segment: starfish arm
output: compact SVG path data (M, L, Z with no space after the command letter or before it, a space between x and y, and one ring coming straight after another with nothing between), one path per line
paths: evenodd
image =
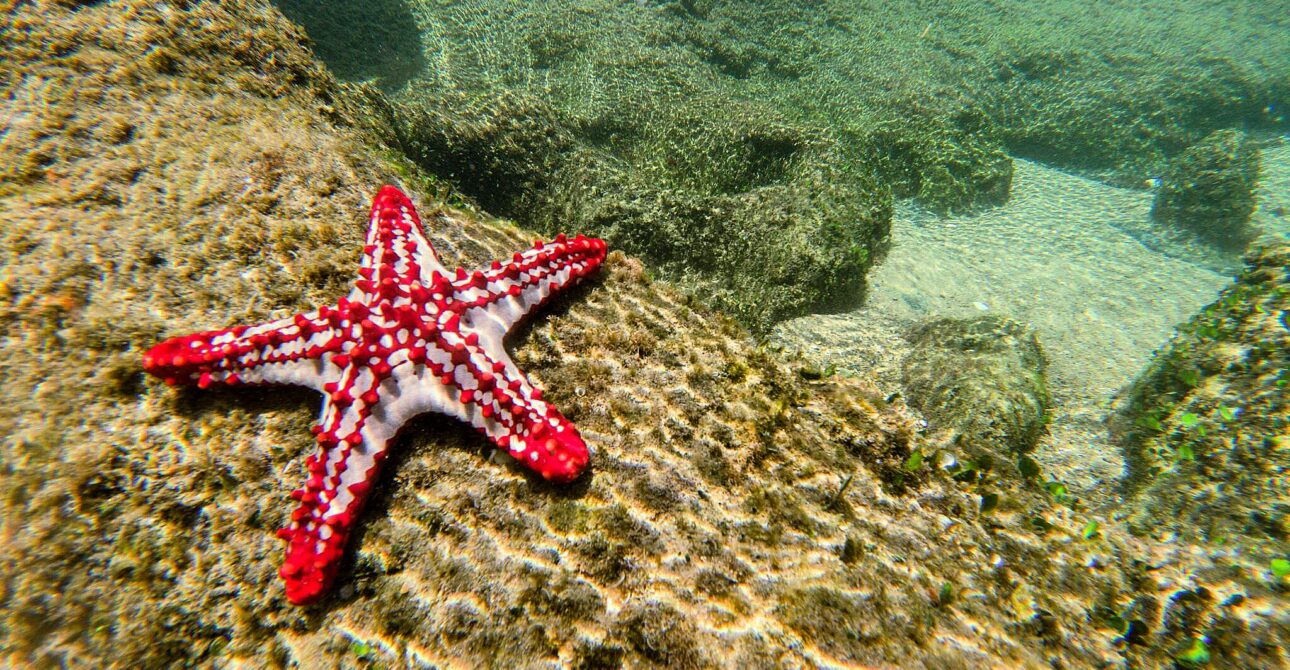
M386 421L381 412L381 401L369 406L361 400L338 399L334 391L324 402L321 420L314 430L320 450L306 459L308 477L304 486L291 494L299 503L286 527L279 531L279 536L287 541L286 555L279 575L285 580L287 599L296 604L312 603L328 589L336 574L349 536L368 498L371 486L386 456L388 445L402 423ZM371 371L350 367L341 375L341 384L349 388L375 385Z
M426 348L426 364L396 368L396 373L415 377L402 386L409 388L407 412L435 411L451 415L471 424L523 465L551 481L566 482L576 479L589 463L589 451L574 425L543 399L540 389L536 389L505 353L500 335L476 332L465 336L455 333L445 334L440 346Z
M415 283L425 286L433 285L435 276L447 274L433 247L426 238L419 216L409 198L395 187L387 185L379 191L373 202L359 280L348 298L356 302L370 302L382 296L388 299Z
M256 325L201 332L167 340L151 348L144 355L144 370L173 384L195 384L202 388L215 384L294 384L321 390L330 367L321 360L321 355L340 346L338 336L328 319L329 309L326 308Z
M314 430L320 450L306 459L308 475L305 485L291 495L300 503L279 535L288 542L281 572L289 600L299 605L317 600L334 581L345 546L395 434L412 416L433 410L471 423L513 457L548 480L566 482L576 479L588 465L589 451L573 424L546 402L506 353L502 340L511 327L555 293L597 269L605 260L606 244L598 239L558 237L515 255L512 262L468 275L460 268L450 277L427 240L411 200L389 185L375 197L358 280L348 297L318 310L262 324L199 333L162 342L144 354L144 369L172 384L295 384L317 389L325 395L321 420Z
M603 240L579 236L569 239L561 235L551 242L538 241L532 248L514 255L511 263L503 265L495 261L488 270L467 275L460 269L451 285L455 300L469 307L469 319L477 323L475 327L504 335L515 324L556 293L576 283L583 277L595 271L605 260L606 245Z

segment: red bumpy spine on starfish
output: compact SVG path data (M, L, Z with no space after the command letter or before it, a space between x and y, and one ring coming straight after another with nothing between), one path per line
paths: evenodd
M601 239L559 236L480 270L447 272L426 237L411 201L394 186L384 186L374 200L358 281L350 294L334 305L263 324L198 333L168 340L145 352L143 369L173 385L293 384L314 388L325 395L320 422L314 429L320 449L306 459L308 477L304 487L291 493L300 504L279 534L288 544L281 572L289 601L303 605L323 596L335 577L346 542L394 436L409 419L424 412L442 412L468 422L521 463L551 481L567 482L579 477L589 461L588 449L573 424L547 403L505 352L502 339L516 323L555 293L596 270L605 259L606 245Z

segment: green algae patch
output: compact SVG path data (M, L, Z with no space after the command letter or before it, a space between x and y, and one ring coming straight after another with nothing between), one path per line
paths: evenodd
M1290 537L1290 517L1286 516L1285 471L1290 465L1285 444L1287 387L1282 381L1290 363L1290 334L1283 317L1290 308L1290 247L1276 243L1249 253L1245 271L1212 303L1179 328L1179 334L1156 357L1125 394L1113 425L1129 464L1130 485L1138 492L1131 507L1133 524L1141 530L1167 528L1186 537L1218 542L1236 540L1270 548Z

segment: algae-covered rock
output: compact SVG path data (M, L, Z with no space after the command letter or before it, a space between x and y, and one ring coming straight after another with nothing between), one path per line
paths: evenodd
M1214 132L1170 162L1154 200L1151 215L1158 222L1184 228L1211 243L1227 248L1242 249L1258 234L1248 223L1256 205L1254 191L1260 168L1260 152L1253 142L1240 131L1228 129Z
M367 0L361 3L336 2L327 4L324 12L316 0L274 0L273 4L286 16L302 26L312 38L316 54L340 78L351 80L375 80L384 91L396 90L418 75L426 65L415 18L403 0Z
M1017 456L1032 450L1046 427L1050 400L1046 385L1046 360L1034 329L1005 317L984 316L967 319L938 319L917 326L908 334L913 348L903 364L902 383L910 403L925 415L933 428L953 430L959 434L958 444L974 458L989 457L998 465L1015 462Z
M1009 197L1014 165L996 136L995 126L979 109L965 107L951 113L939 109L932 113L911 101L908 110L898 114L896 119L880 121L864 135L863 148L867 163L892 184L896 196L914 198L921 204L941 214L969 212L990 206L1003 204Z
M494 211L546 232L577 215L652 263L653 269L759 331L785 316L842 308L859 300L867 265L881 254L888 190L941 213L978 210L1007 200L1012 172L1010 152L1139 187L1181 149L1221 126L1285 126L1289 68L1275 23L1250 14L1221 17L1221 28L1196 29L1221 12L1209 6L1186 16L1125 4L1092 14L1060 0L1042 0L1002 11L986 0L970 0L943 12L912 2L871 3L859 11L851 0L735 2L526 2L519 0L376 3L280 1L306 25L327 62L342 76L392 79L372 63L372 52L425 53L424 66L400 93L409 153ZM415 45L402 29L391 47L388 35L407 24L410 13L419 27ZM377 49L356 49L375 33ZM1141 33L1102 29L1108 22ZM691 235L695 229L711 229L707 240ZM765 254L780 245L793 253Z
M1125 450L1131 487L1138 492L1131 505L1134 525L1146 532L1172 531L1185 537L1215 541L1242 536L1257 543L1285 544L1290 535L1290 388L1290 245L1282 244L1250 252L1246 270L1214 302L1185 324L1126 393L1115 426Z
M487 208L549 233L572 226L603 237L613 246L645 258L672 280L760 332L778 321L812 311L836 310L857 304L863 294L865 273L886 245L891 215L891 196L866 174L850 170L837 142L824 133L786 123L760 106L749 105L744 115L708 116L697 108L644 134L651 139L614 160L588 147L563 125L555 110L531 97L518 94L493 95L428 94L400 103L399 132L403 149L424 168L451 180ZM677 111L659 109L655 118Z
M1053 2L1029 5L1034 13L998 32L999 40L982 54L972 83L1010 152L1131 188L1142 188L1148 178L1160 175L1183 150L1224 127L1284 128L1286 101L1290 87L1283 65L1272 65L1287 54L1271 45L1283 38L1251 39L1236 31L1213 30L1212 23L1178 16L1178 22L1162 21L1159 10L1150 3L1123 6L1114 20L1140 37L1125 40L1125 33L1093 29L1086 23L1106 20L1075 5ZM1269 59L1253 55L1263 51ZM1220 45L1221 55L1211 48Z

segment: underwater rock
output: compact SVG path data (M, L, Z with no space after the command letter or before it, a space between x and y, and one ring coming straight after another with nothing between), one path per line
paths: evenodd
M984 516L977 496L910 457L925 444L912 413L864 379L802 374L730 321L653 278L643 263L614 250L597 279L555 301L508 342L513 357L579 427L594 455L590 472L572 486L552 486L518 468L466 426L430 415L413 420L399 438L340 569L346 586L311 608L292 608L274 587L282 548L272 532L292 514L281 477L306 467L317 396L288 388L179 392L144 376L139 354L166 334L290 315L347 291L363 242L363 214L375 185L398 180L417 204L446 264L481 264L533 241L532 233L468 207L437 203L443 178L425 173L368 130L389 117L368 86L339 87L307 49L305 36L263 1L116 0L68 9L40 2L11 6L14 30L0 30L0 80L12 89L0 102L9 125L0 137L0 512L0 664L11 666L235 667L834 667L846 664L919 670L992 667L1170 667L1184 635L1209 634L1214 663L1250 668L1284 666L1284 626L1245 572L1219 571L1187 554L1159 561L1155 544L1125 535L1105 519L1097 534L1084 534L1089 515L1021 489Z
M403 0L367 0L360 4L345 2L320 2L316 0L274 0L273 4L286 16L302 26L312 40L316 54L339 79L357 82L372 79L382 90L395 91L419 74L426 64L415 18Z
M1260 152L1256 145L1240 131L1228 129L1214 132L1201 141L1189 147L1178 157L1170 161L1154 200L1151 215L1154 221L1183 228L1214 245L1239 251L1257 236L1258 230L1248 224L1256 205L1254 191L1260 168Z
M1172 532L1191 539L1226 539L1284 546L1290 538L1290 321L1290 245L1283 243L1251 251L1245 271L1218 298L1185 324L1125 393L1112 426L1127 456L1130 488L1137 493L1129 504L1132 525L1144 532Z
M864 274L881 252L888 190L938 212L968 212L1006 201L1012 174L1010 152L1107 176L1159 174L1164 156L1222 126L1282 124L1284 58L1267 47L1266 68L1248 68L1228 55L1254 36L1275 32L1242 16L1221 37L1208 30L1203 49L1173 46L1196 31L1156 16L1169 40L1150 40L1153 56L1146 57L1082 13L1049 1L1023 12L996 12L983 0L974 0L934 22L922 23L915 3L889 3L860 12L842 2L612 2L592 12L577 3L431 2L309 2L278 0L308 27L324 57L341 76L375 76L384 85L400 78L373 65L396 68L423 49L426 63L397 97L409 107L402 150L489 209L547 234L566 227L571 217L617 229L592 231L650 262L653 270L760 332L776 320L802 313L846 309L860 299ZM685 233L696 228L711 232L721 259L708 261L708 248ZM769 255L786 239L794 253ZM381 35L372 49L359 49L370 34ZM410 12L421 34L406 35ZM1061 37L1069 31L1081 37L1074 45Z
M1009 198L1013 174L1013 160L1004 150L992 121L978 109L964 106L956 110L939 109L932 113L918 105L910 104L908 110L896 109L898 120L879 122L865 136L862 149L866 161L892 186L896 197L913 197L922 205L941 214L962 214L1005 203Z
M964 319L938 319L918 325L907 335L913 348L903 364L902 384L910 404L921 411L934 429L955 431L959 436L955 441L972 459L990 458L998 466L1015 462L1018 456L1032 450L1046 427L1050 398L1046 386L1046 359L1033 328L1002 316L982 316ZM1013 472L1013 467L1002 467L1005 472Z
M544 232L573 227L604 238L614 247L639 256L705 302L739 318L747 327L763 333L776 322L812 311L833 311L853 306L863 294L866 272L885 249L891 218L891 197L872 178L847 169L834 139L787 124L766 110L752 106L744 115L702 116L670 124L688 131L664 131L653 136L658 145L647 155L665 158L658 164L629 167L589 148L548 105L523 94L474 95L429 92L398 103L401 146L420 166L452 181L486 208Z
M1063 28L1028 25L1034 16L1006 29L1011 35L1009 45L980 55L993 77L973 84L980 90L979 100L996 125L999 135L1013 155L1029 158L1128 188L1142 188L1145 175L1161 175L1179 151L1224 128L1286 128L1287 93L1283 62L1271 67L1239 55L1248 48L1268 48L1282 36L1253 40L1234 33L1221 33L1194 22L1195 29L1147 18L1139 25L1160 31L1145 53L1111 33L1087 32L1079 44L1056 44L1046 35L1062 35L1077 18L1063 15L1060 3L1050 3L1040 10ZM1227 53L1221 57L1213 49L1219 44Z

